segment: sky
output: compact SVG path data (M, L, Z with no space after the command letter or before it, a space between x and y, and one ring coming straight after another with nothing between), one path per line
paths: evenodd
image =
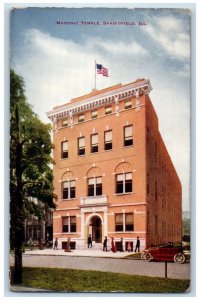
M140 78L150 79L153 88L150 97L159 119L159 129L182 184L183 198L183 210L187 212L190 208L189 182L190 178L190 99L191 95L190 84L190 11L179 9L143 9L101 8L72 9L68 8L27 8L27 9L14 9L11 14L11 67L24 78L27 98L32 105L33 109L44 122L49 122L46 113L54 107L66 103L71 99L91 92L95 84L95 61L101 64L109 70L109 77L97 76L97 89L108 87L120 83L128 83ZM65 21L71 24L60 24ZM94 24L88 24L84 22L94 22Z

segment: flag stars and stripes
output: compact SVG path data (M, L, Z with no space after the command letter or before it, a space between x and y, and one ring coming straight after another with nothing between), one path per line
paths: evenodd
M97 74L101 74L106 77L109 77L108 73L108 69L102 66L104 65L101 64L96 64L96 68Z

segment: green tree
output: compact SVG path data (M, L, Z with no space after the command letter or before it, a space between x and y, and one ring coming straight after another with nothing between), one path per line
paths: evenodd
M27 101L25 94L24 82L22 78L15 73L14 70L11 70L10 77L10 216L10 243L15 251L15 263L13 277L15 283L22 283L22 249L24 233L24 221L28 214L33 214L41 217L42 213L41 208L30 201L30 197L36 197L48 207L55 208L55 202L56 196L53 191L53 176L51 166L53 162L51 155L53 146L51 142L50 133L51 128L49 124L43 124L36 115Z

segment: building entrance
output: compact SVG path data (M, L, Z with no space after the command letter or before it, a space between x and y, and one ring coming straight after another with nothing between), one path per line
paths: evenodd
M97 243L101 243L102 241L102 224L101 220L98 216L94 216L93 218L92 216L91 223L90 223L92 227L92 240L96 242Z

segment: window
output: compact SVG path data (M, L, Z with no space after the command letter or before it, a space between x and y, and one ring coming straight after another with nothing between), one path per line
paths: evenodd
M123 214L116 214L115 217L115 231L123 231Z
M68 121L69 120L65 119L63 120L62 121L62 127L67 127L68 125Z
M68 158L68 141L65 141L61 143L61 158L63 159Z
M70 232L76 232L76 218L77 217L74 216L70 217Z
M82 114L78 116L78 121L79 123L84 122L84 114Z
M102 177L95 177L93 178L89 178L88 181L88 196L95 196L102 195Z
M133 213L118 213L116 214L115 215L115 231L132 231L134 230L134 226Z
M132 173L123 173L125 174L120 174L116 175L116 193L119 194L128 193L132 192Z
M62 232L66 232L70 233L71 232L76 232L76 217L74 216L70 216L68 217L62 217Z
M97 110L93 111L91 113L91 118L93 119L97 118L98 114Z
M131 125L129 126L125 126L124 129L124 146L129 146L133 145L133 126Z
M126 213L125 216L125 231L133 231L133 213Z
M73 181L66 181L62 183L62 199L71 199L75 198L76 195L75 190L75 180L71 180Z
M85 155L85 137L80 137L82 138L78 138L78 155Z
M105 115L107 115L112 113L112 106L107 106L109 107L105 107Z
M98 134L92 134L91 137L91 153L99 152L98 151Z
M127 109L132 108L132 102L130 99L128 102L127 100L124 104L124 108Z
M110 131L106 131L104 134L104 149L107 150L111 150L112 148L112 130L108 130Z

